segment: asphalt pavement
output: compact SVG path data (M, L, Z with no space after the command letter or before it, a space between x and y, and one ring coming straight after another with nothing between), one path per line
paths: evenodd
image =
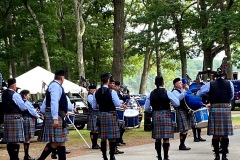
M176 139L172 139L170 140L170 144L169 159L172 160L214 160L214 155L212 151L213 149L211 146L211 136L203 135L201 136L208 141L204 142L193 142L193 137L188 137L186 140L186 146L191 147L191 150L187 151L179 151L178 148L179 144L179 140L177 136ZM156 152L154 148L154 143L150 143L152 144L148 144L131 147L123 147L125 148L119 147L120 149L126 153L122 154L116 155L116 160L152 160L157 159L156 156ZM228 156L227 154L229 160L240 160L240 129L234 129L234 135L229 137L230 139L229 152ZM101 160L102 158L101 151L97 150L92 153L85 155L80 156L71 158L68 159L70 160L78 160L82 159L93 160Z

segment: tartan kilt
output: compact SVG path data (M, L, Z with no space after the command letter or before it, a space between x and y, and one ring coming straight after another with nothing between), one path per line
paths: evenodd
M3 141L7 143L14 142L23 142L25 141L23 125L23 119L21 114L5 114L4 117L4 126Z
M191 109L188 113L188 114L190 118L190 125L191 127L195 127L196 125L196 121L194 117L194 111L192 110Z
M212 106L209 110L208 128L207 133L209 135L213 135L224 136L233 135L233 130L231 114L231 109L229 105L230 104L223 103L220 103L216 104L212 104Z
M171 111L169 110L162 110L160 111L153 111L152 120L153 125L152 136L153 139L169 138L173 138L174 137L173 126L171 118Z
M23 122L24 131L25 139L27 139L34 138L35 128L35 123L36 119L33 117L28 116L24 116L23 119L24 119Z
M59 123L57 127L53 128L53 121L52 117L51 112L45 112L43 123L41 130L39 133L38 137L38 141L43 142L63 142L67 141L67 137L68 131L66 127L63 127L63 122L61 117L59 115L58 118L58 123ZM65 113L63 112L58 113L63 117Z
M176 112L177 128L173 131L176 133L181 132L179 133L187 131L191 129L191 119L188 114L187 111L179 109L177 109Z
M99 132L99 136L102 140L103 139L120 138L120 133L118 121L118 117L116 112L112 111L113 112L99 112L99 119L100 123Z
M98 130L97 122L98 116L99 111L91 111L91 112L88 118L87 126L87 130L89 130L93 132L97 132Z

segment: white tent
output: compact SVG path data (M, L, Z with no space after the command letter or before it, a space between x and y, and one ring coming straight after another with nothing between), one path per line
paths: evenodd
M25 89L29 90L31 94L41 93L45 93L45 89L47 89L47 85L54 79L54 74L38 66L33 69L23 74L16 78L17 87L21 88L21 90ZM87 92L86 88L79 86L76 84L72 82L65 79L62 86L67 94L69 92L74 93Z

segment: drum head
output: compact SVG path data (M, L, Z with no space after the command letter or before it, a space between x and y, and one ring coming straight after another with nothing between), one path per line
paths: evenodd
M124 116L127 117L136 117L139 113L137 110L133 109L126 109L124 113Z

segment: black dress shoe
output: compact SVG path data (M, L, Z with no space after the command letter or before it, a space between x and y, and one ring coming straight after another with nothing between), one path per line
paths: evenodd
M117 146L122 146L122 144L121 143L117 143Z
M157 160L162 160L162 157L159 158L158 156L155 157L159 159Z
M35 159L29 156L24 156L24 160L35 160Z
M115 150L114 154L123 154L124 152L125 151Z
M204 139L200 137L200 138L197 139L200 141L206 141L206 139Z
M222 156L222 160L228 160L226 156Z
M53 153L51 155L52 160L53 159L58 159L57 156L57 154Z
M70 154L71 152L72 151L66 150L66 154Z
M101 147L97 144L94 146L92 146L92 149L101 149Z
M179 149L180 150L190 150L192 148L188 147L187 147L184 145L181 146L180 144Z
M199 142L201 141L197 138L194 138L194 142Z
M213 160L220 160L220 157L215 157L215 159Z
M126 144L123 140L121 143L122 145L126 145Z
M116 160L115 157L116 156L112 156L111 155L110 160Z

